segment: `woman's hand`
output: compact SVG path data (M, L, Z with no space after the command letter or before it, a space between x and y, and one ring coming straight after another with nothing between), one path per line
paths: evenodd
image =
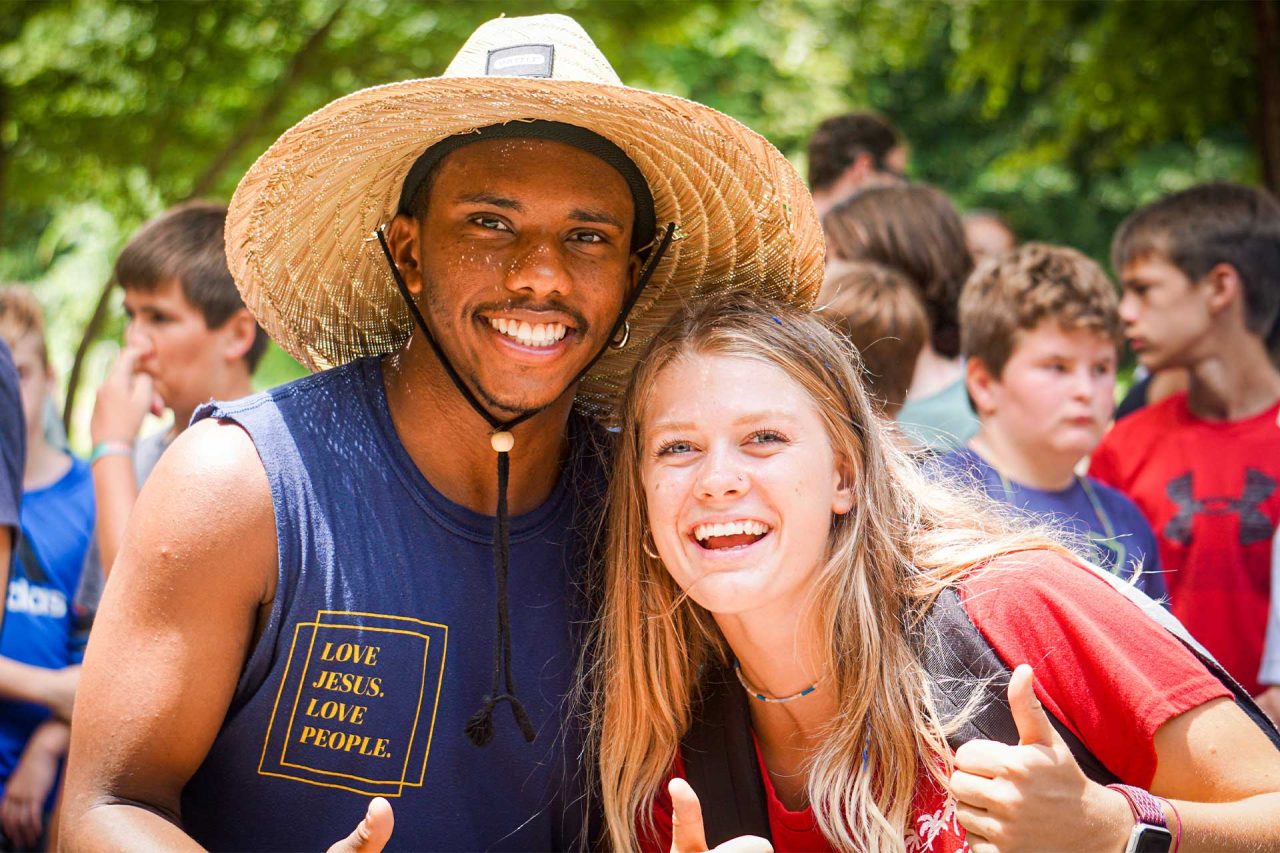
M388 801L381 797L376 797L370 802L366 815L349 836L331 846L326 853L380 853L390 838L394 825L393 811Z
M1042 850L1113 851L1123 849L1133 825L1132 813L1123 795L1090 781L1081 771L1065 742L1054 728L1033 691L1034 675L1031 666L1024 664L1016 668L1008 686L1009 705L1020 737L1017 747L982 739L965 743L957 750L950 788L957 802L957 818L968 834L968 845L977 853Z
M692 788L684 779L678 777L671 779L668 788L672 803L672 838L671 853L709 853L707 845L699 800ZM773 849L769 842L757 836L740 836L717 846L712 853L773 853Z

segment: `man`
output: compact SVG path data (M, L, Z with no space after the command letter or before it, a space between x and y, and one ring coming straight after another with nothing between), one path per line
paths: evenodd
M866 185L899 181L905 176L907 164L907 149L898 130L886 118L871 112L854 112L825 119L815 130L808 145L809 179L811 192L820 217L855 191Z
M1177 367L1188 371L1188 389L1141 409L1116 423L1092 457L1090 474L1125 493L1139 506L1155 531L1174 613L1253 696L1265 688L1259 676L1269 604L1272 540L1280 515L1280 375L1268 352L1268 338L1280 315L1280 203L1262 189L1221 183L1201 185L1163 198L1136 211L1119 227L1111 251L1124 288L1119 310L1126 335L1141 364L1153 373Z
M0 340L10 347L20 381L27 450L20 517L22 538L7 589L5 629L0 637L0 849L32 849L42 845L59 770L69 739L68 725L91 612L80 609L76 597L93 533L93 487L88 464L47 440L43 416L57 387L46 344L43 313L34 295L23 286L0 286Z
M250 377L267 344L266 336L243 305L226 263L223 236L226 207L198 201L177 206L142 226L117 257L114 274L124 292L125 309L129 319L124 348L97 394L90 430L94 448L91 457L98 508L97 539L102 567L109 573L138 491L166 447L186 428L197 405L212 399L235 399L252 393ZM166 407L173 412L173 423L166 429L136 440L148 411L158 414Z
M963 218L965 241L973 260L976 265L992 257L997 257L1011 251L1017 247L1017 238L1012 228L999 213L991 210L974 210L965 214Z
M991 497L1046 519L1092 545L1094 563L1131 582L1154 600L1167 598L1153 533L1137 507L1121 493L1076 471L1081 461L1095 448L1112 417L1116 364L1122 332L1114 286L1097 264L1072 248L1030 242L979 267L964 285L959 310L967 389L981 426L967 444L940 457L937 467L984 489Z
M602 474L592 451L602 433L573 408L605 416L642 343L679 303L701 292L747 287L807 305L821 284L819 225L798 177L776 150L730 118L684 100L623 87L580 26L562 15L494 20L477 30L442 77L379 87L340 99L287 132L246 174L230 206L227 256L247 304L282 347L314 368L343 365L241 403L207 407L162 457L135 510L90 646L73 740L65 829L68 845L315 849L345 834L372 795L396 801L395 843L409 849L554 849L581 841L582 803L573 801L580 751L565 706L580 648L578 590ZM385 835L386 804L376 800L355 840Z

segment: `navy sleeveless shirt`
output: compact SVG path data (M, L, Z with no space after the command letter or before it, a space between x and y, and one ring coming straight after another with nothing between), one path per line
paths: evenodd
M579 742L566 705L581 644L581 585L603 489L599 434L576 416L569 425L573 451L551 496L535 511L512 519L509 586L515 686L538 732L534 743L525 743L505 702L494 710L494 741L477 748L465 737L464 725L489 690L494 654L496 607L492 549L493 519L449 502L426 481L397 437L387 405L380 361L368 358L232 403L208 404L195 415L234 421L250 434L264 465L272 492L279 553L279 579L268 623L248 658L224 722L206 758L182 793L182 819L187 832L211 850L322 850L354 830L372 796L388 797L396 816L389 850L549 850L575 845L582 826Z

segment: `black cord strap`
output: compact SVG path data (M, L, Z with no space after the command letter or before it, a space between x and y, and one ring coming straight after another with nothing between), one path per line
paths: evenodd
M536 733L529 715L516 695L512 669L512 646L508 594L510 560L508 495L510 464L509 452L513 444L510 430L544 410L551 404L522 412L514 418L504 421L497 418L483 406L453 367L419 309L400 274L385 237L384 228L380 227L375 233L389 266L394 281L415 322L456 388L473 410L483 418L493 430L491 441L497 454L497 500L494 540L494 560L497 606L497 637L494 647L494 665L490 692L466 724L465 732L474 745L482 747L492 740L494 732L492 716L497 704L509 701L517 725L527 742L533 742ZM609 345L621 329L674 238L676 224L670 223L657 247L645 264L633 290L626 300L603 346L574 377L567 387L575 386L609 349Z

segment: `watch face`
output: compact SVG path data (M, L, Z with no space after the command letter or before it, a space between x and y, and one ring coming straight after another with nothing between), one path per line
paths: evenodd
M1128 850L1134 853L1168 853L1172 844L1172 835L1167 828L1144 824L1135 828Z

